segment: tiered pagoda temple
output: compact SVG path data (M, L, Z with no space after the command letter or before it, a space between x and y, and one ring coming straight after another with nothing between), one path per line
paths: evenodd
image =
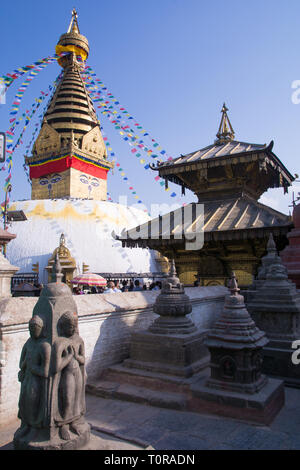
M107 200L107 173L113 167L113 163L108 161L106 149L100 129L100 125L91 99L82 79L80 71L89 53L89 46L87 38L80 33L77 18L77 12L73 10L71 22L67 32L61 36L56 47L56 53L63 56L57 60L63 69L63 75L46 112L41 130L33 148L33 155L25 160L30 169L30 177L32 181L32 192L31 199L70 198L86 198L98 200Z
M295 179L273 152L273 141L268 145L253 144L237 141L224 104L222 110L222 117L215 142L209 146L167 162L159 163L153 168L166 183L171 182L181 185L183 195L186 187L193 191L198 198L198 203L204 204L204 245L202 249L187 251L185 247L185 233L192 231L195 224L196 210L192 211L193 215L188 224L178 225L178 213L184 210L180 208L168 214L170 221L169 238L165 234L161 217L126 232L120 238L125 247L148 247L159 251L163 256L175 259L177 272L183 284L193 284L197 278L201 285L226 285L231 272L235 271L240 286L250 285L261 259L266 251L266 245L271 232L280 251L288 243L286 236L292 226L291 218L257 201L268 188L283 187L285 193ZM151 226L160 227L155 237L151 237ZM137 236L138 231L142 233L142 237Z

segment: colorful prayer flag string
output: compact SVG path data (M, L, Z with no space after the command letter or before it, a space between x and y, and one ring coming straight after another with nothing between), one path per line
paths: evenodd
M121 122L118 118L122 116L112 117L111 112L105 103L104 107L108 109L100 112L107 117L114 126L115 130L119 132L121 136L126 136L122 139L125 141L132 147L131 152L133 154L138 158L140 163L143 164L145 170L148 170L150 167L149 163L145 165L146 161L142 158L140 159L141 155L140 151L144 151L149 159L150 154L153 159L156 159L160 157L155 154L153 155L151 150L150 150L142 144L143 140L138 143L134 142L139 138L126 131L124 127L125 126L121 126ZM164 186L166 191L170 191L170 188L165 185L165 181L158 176L153 179L159 182L161 187ZM94 102L95 100L95 95L93 90L89 89L89 92ZM178 195L174 192L170 193L170 195L173 198ZM86 85L86 79L83 74L83 78ZM120 127L122 130L120 131Z

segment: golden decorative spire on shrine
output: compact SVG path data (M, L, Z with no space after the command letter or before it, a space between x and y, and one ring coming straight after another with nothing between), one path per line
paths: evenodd
M63 60L66 58L62 57L57 62L63 67L70 64L70 52L74 59L81 58L82 62L85 62L88 56L89 52L89 44L87 39L84 35L80 34L78 22L78 14L74 8L72 11L72 16L67 33L62 34L60 38L56 47L56 55L68 54L68 60Z
M69 27L67 33L73 32L79 34L80 34L77 18L78 18L78 16L77 12L75 8L73 8L72 12L72 16Z
M227 114L228 109L224 103L221 111L222 115L222 116L220 124L218 131L216 135L218 139L214 142L216 143L221 144L234 140L235 135L234 131Z
M72 17L67 32L61 35L56 47L59 65L63 68L62 75L45 113L41 129L32 149L32 156L26 158L26 162L29 166L32 185L32 199L44 199L69 197L86 198L97 200L106 200L107 194L107 173L115 165L107 160L107 152L100 127L100 123L83 77L84 64L89 54L89 46L87 38L79 32L77 13L73 8Z

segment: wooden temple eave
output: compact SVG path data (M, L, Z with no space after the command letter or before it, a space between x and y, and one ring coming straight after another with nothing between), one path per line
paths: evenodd
M280 161L276 155L267 148L264 149L252 151L245 153L245 152L238 154L210 158L206 160L202 160L191 162L185 162L172 165L173 164L163 164L154 169L159 172L159 176L170 181L181 185L184 182L183 173L189 173L201 170L207 170L215 167L235 165L239 163L247 163L258 162L259 164L260 171L264 170L266 171L272 169L276 173L281 175L286 186L290 186L295 179L284 166Z
M238 241L253 240L261 238L268 238L271 233L276 237L286 235L292 229L293 225L291 222L289 225L251 228L239 230L220 230L209 232L204 232L204 243L211 242ZM154 249L163 248L185 249L184 248L186 240L183 234L182 238L178 238L171 236L168 238L159 236L155 238L132 239L128 238L125 240L118 237L116 238L122 242L122 246L133 248L137 247ZM196 240L190 239L187 242L191 243Z
M155 168L155 170L158 170L161 177L165 177L174 174L178 174L184 172L188 172L211 167L225 166L229 164L246 163L250 161L256 161L260 158L260 154L263 154L264 158L266 155L266 150L262 149L264 150L251 152L232 155L228 155L220 157L215 157L204 160L195 161L192 163L182 163L171 165L173 164L164 164Z

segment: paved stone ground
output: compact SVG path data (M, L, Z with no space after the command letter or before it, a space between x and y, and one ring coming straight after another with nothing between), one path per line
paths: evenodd
M86 449L111 450L136 450L140 449L171 450L224 450L228 449L241 450L293 450L300 449L300 390L286 388L286 404L270 426L250 425L233 420L194 413L151 407L150 406L114 400L105 399L87 394L87 420L92 426L92 440ZM12 449L11 443L14 431L19 427L17 422L4 430L0 431L0 450Z

